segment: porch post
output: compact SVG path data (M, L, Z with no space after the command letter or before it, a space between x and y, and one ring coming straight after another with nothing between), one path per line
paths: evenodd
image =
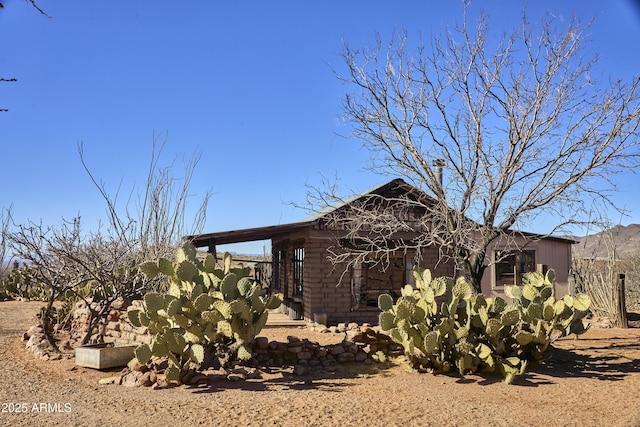
M214 259L218 260L217 259L217 255L216 250L215 239L210 239L208 243L208 252L214 256Z

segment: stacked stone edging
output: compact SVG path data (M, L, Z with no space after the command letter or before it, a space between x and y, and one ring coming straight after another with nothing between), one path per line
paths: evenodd
M289 335L288 342L270 341L265 337L257 337L253 344L253 359L247 362L248 366L258 367L293 366L295 374L304 375L313 370L319 370L334 371L336 364L341 363L358 362L368 364L379 360L378 351L385 355L400 355L403 347L393 342L389 336L366 324L360 327L352 325L345 333L345 338L341 343L330 345L321 345L315 342Z
M110 308L101 319L98 320L97 324L94 328L88 343L93 344L107 342L111 342L123 344L150 344L152 340L146 327L135 327L128 321L127 312L132 309L142 309L142 301L136 300L128 302L121 298L119 298L111 304ZM88 330L90 310L84 301L79 301L76 305L71 328L70 338L73 343L79 344ZM99 309L98 303L91 302L93 309Z
M357 328L353 327L346 332L346 337L340 344L324 345L305 339L289 336L286 342L270 341L265 337L257 337L253 344L253 357L245 365L229 369L222 368L200 372L190 369L181 379L180 383L193 385L211 384L224 378L231 381L261 378L261 371L268 371L272 368L288 368L295 376L324 375L336 371L338 364L345 364L353 362L368 365L379 360L378 351L393 356L403 354L402 346L393 342L388 335L366 325ZM164 388L172 386L161 374L166 365L166 359L154 359L150 366L138 364L130 368L125 368L119 375L108 380L116 384L126 386L144 386L156 388Z
M304 375L316 370L334 371L336 364L355 362L369 364L380 359L378 351L387 357L402 354L402 346L393 342L389 336L377 327L373 327L369 324L343 323L328 327L324 325L308 323L307 328L316 332L345 335L343 341L337 344L326 345L289 335L287 342L270 341L265 337L257 337L253 344L253 357L245 364L250 367L293 367L295 374ZM128 311L144 308L141 300L128 301L118 299L111 306L104 318L100 319L92 332L90 343L112 342L122 344L151 344L152 338L146 327L134 327L128 319ZM89 310L84 302L80 302L76 305L71 334L72 342L79 343L88 329Z

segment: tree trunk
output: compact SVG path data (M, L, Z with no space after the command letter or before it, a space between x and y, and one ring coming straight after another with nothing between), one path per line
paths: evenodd
M472 286L476 293L482 293L481 283L484 272L487 267L484 262L485 255L485 251L475 254L469 254L467 251L463 250L458 253L458 264L461 268L465 278Z
M51 312L53 308L54 301L56 300L59 295L54 287L51 288L51 293L46 306L42 313L42 326L45 336L50 344L56 352L61 353L50 330L50 326Z

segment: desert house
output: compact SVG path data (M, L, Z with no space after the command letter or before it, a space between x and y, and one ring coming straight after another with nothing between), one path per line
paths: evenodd
M205 247L215 255L217 245L264 240L271 240L272 249L270 291L284 293L285 304L291 317L332 325L342 322L377 323L378 316L377 299L382 292L398 296L403 285L413 282L412 270L416 253L409 251L398 251L383 265L356 264L346 268L333 264L328 258L328 251L346 242L341 242L343 231L330 224L327 211L293 223L211 233L184 237L198 247ZM556 298L569 293L569 276L572 240L525 233L518 233L507 242L495 241L487 252L491 266L486 269L482 281L482 292L487 296L504 295L504 286L519 284L523 273L533 271L556 270ZM431 269L433 276L456 276L453 262L443 257L439 247L421 248L421 266ZM395 179L358 197L364 197L371 194L389 197L406 192L416 192L415 188L400 179ZM331 211L348 208L348 203ZM406 240L412 236L403 236Z

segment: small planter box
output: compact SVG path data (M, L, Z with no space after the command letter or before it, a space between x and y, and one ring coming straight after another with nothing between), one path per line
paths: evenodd
M114 367L125 366L130 360L134 358L134 351L137 345L121 345L110 343L99 344L80 346L76 348L75 355L75 365L97 369L106 369Z

